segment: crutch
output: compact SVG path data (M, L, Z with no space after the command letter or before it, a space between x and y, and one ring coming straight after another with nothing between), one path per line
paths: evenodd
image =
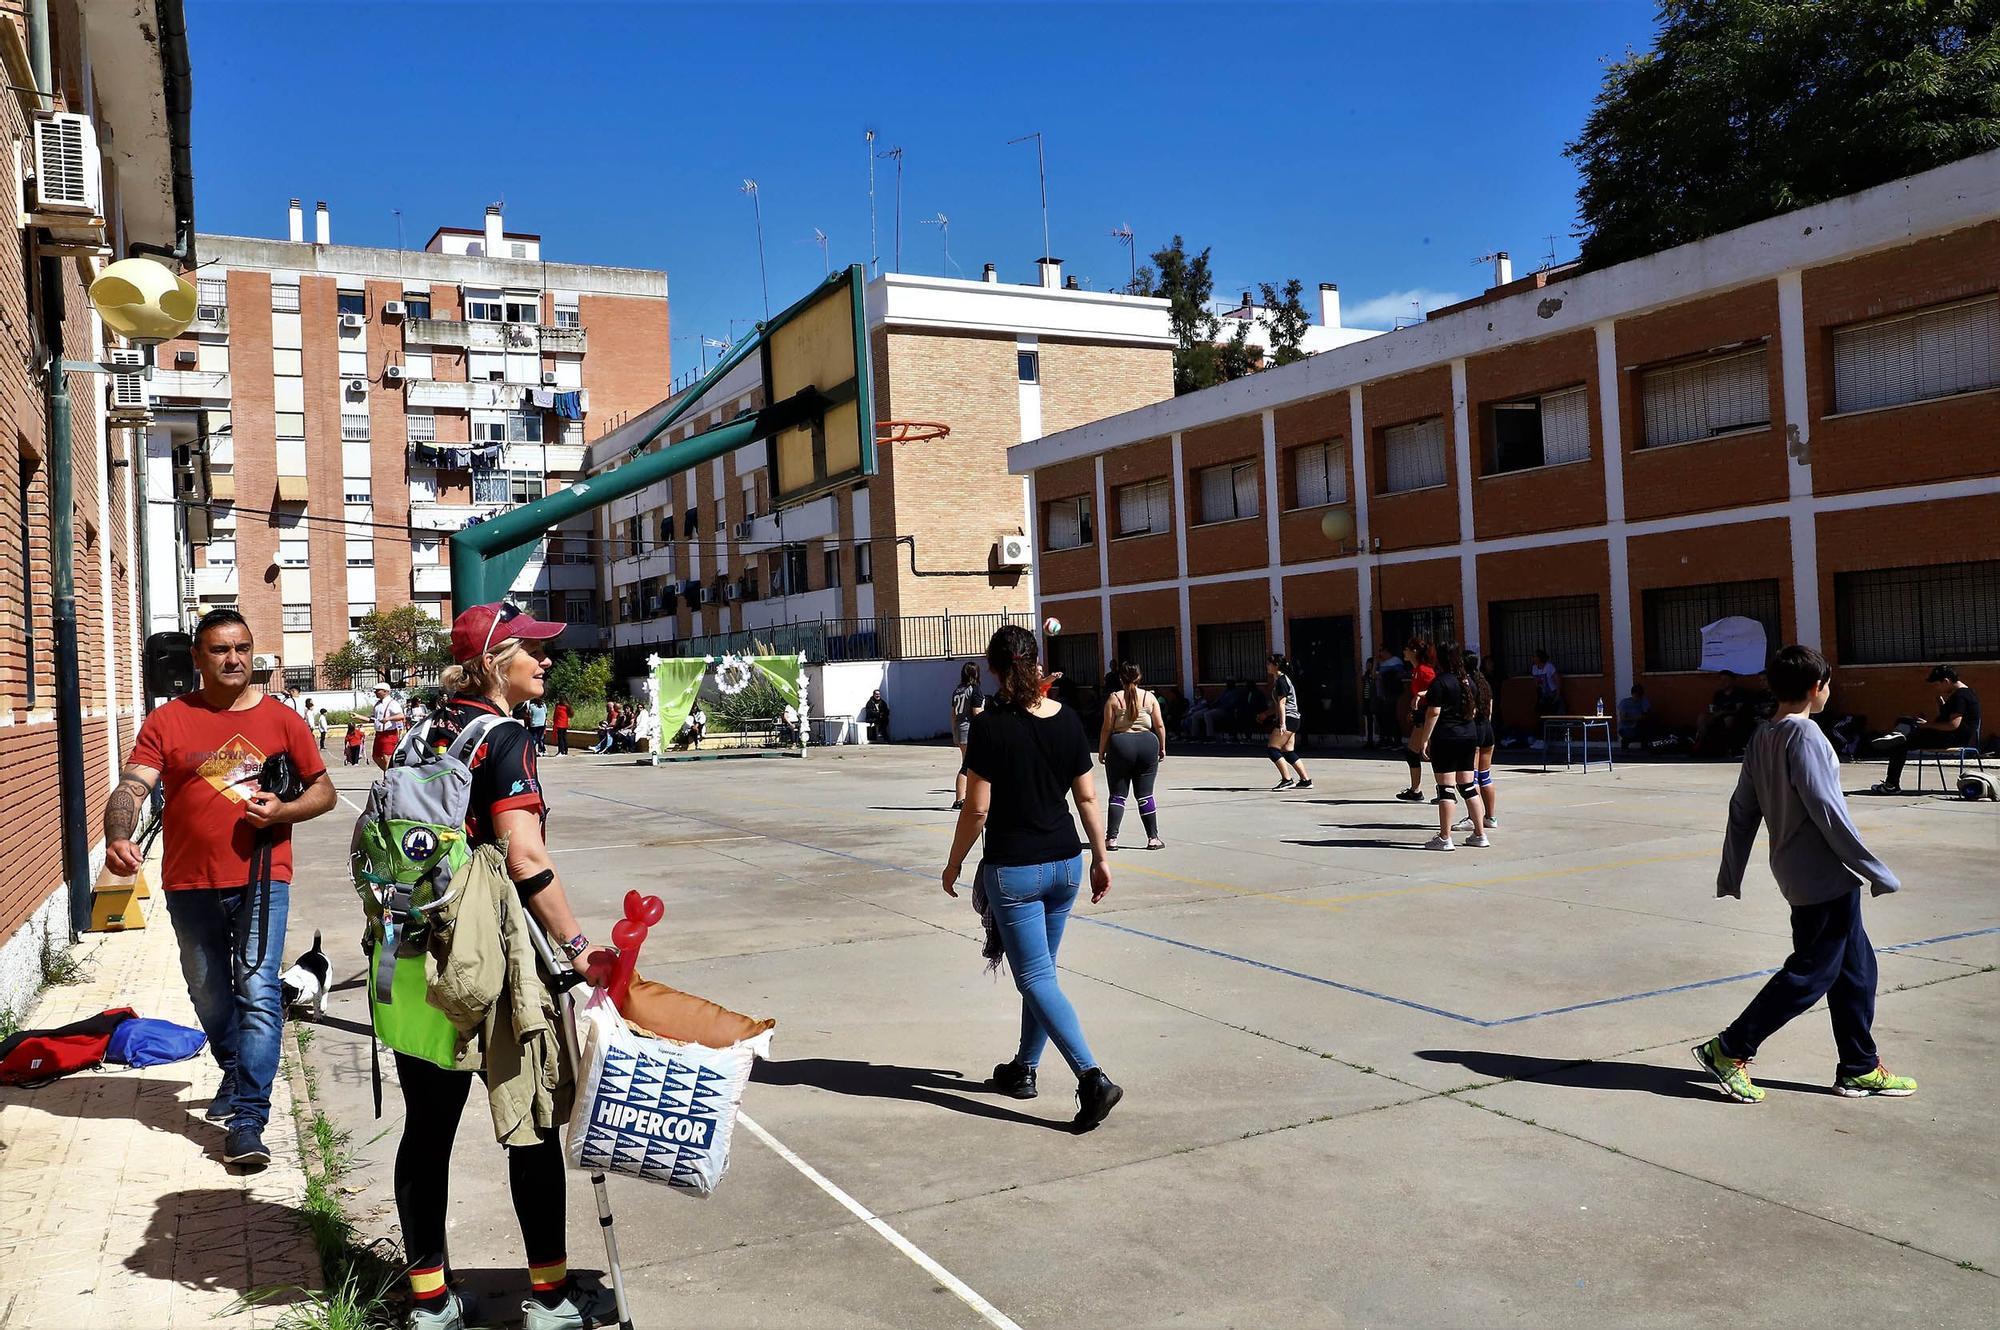
M575 1013L575 987L588 981L569 964L560 961L540 922L524 911L538 957L548 973L562 1011L572 1067L573 1080L581 1094L582 1073L579 1061L580 1050ZM633 1330L633 1323L619 1253L605 1175L600 1169L590 1174L602 1231L620 1330Z

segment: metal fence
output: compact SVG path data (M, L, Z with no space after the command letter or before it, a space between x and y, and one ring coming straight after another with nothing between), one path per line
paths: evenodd
M690 638L661 644L661 651L684 657L735 654L789 655L803 653L809 663L890 659L981 658L993 633L1008 623L1033 629L1032 616L1024 614L992 613L915 616L880 616L827 619Z

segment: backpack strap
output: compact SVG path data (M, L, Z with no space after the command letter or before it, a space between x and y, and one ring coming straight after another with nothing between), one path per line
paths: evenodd
M447 750L447 755L469 766L471 757L492 731L502 725L521 723L512 716L486 714L476 717L466 725Z

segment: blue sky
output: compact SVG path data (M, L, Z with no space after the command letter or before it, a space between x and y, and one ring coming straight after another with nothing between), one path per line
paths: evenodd
M1507 248L1521 271L1573 251L1575 174L1560 153L1586 114L1605 60L1652 42L1653 0L1347 4L1055 4L469 3L331 4L187 0L195 81L195 163L200 230L282 236L287 198L328 199L335 241L387 245L421 245L438 224L478 226L486 203L505 200L509 229L541 232L548 259L663 267L669 275L676 370L695 364L697 334L723 338L762 314L755 229L743 179L759 180L772 309L805 291L821 272L820 228L836 265L869 258L866 130L903 151L902 269L973 277L990 260L1005 281L1030 281L1042 246L1034 147L1006 141L1039 129L1046 137L1052 248L1089 286L1109 290L1129 280L1128 254L1110 231L1129 224L1144 255L1178 234L1211 249L1219 297L1267 281L1339 282L1349 324L1368 326L1481 289L1479 254ZM894 259L894 162L877 161L878 254Z

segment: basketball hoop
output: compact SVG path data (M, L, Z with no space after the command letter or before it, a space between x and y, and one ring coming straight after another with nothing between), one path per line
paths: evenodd
M877 444L910 443L932 441L945 437L950 434L950 427L944 423L904 420L877 421L876 430Z

